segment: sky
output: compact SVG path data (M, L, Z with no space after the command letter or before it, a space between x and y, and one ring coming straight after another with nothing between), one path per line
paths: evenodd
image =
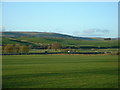
M3 2L2 5L2 22L3 30L8 31L26 31L45 32L51 32L65 34L82 37L118 37L118 3L116 2Z

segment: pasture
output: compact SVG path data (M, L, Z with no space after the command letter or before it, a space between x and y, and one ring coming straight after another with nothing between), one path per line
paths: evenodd
M45 38L39 37L41 38L37 37L20 37L10 38L4 37L2 38L2 42L3 46L5 44L14 44L18 43L24 45L34 45L32 46L39 45L37 46L42 45L46 45L54 43L57 43L55 42L62 44L64 46L92 46L99 47L97 46L104 47L109 47L118 46L118 40L98 40L100 39L92 40L80 40L72 39L68 39L64 38L66 39L62 38Z
M84 55L14 55L12 56L3 56L2 73L3 77L3 88L118 88L118 56L114 55L115 56L105 55L90 55L92 56Z

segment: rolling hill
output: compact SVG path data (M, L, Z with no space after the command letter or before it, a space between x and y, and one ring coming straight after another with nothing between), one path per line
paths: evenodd
M91 46L100 47L98 46L103 47L111 47L118 46L118 40L105 40L102 38L98 39L100 38L90 38L76 37L68 35L61 34L55 33L39 32L3 32L2 37L2 42L3 46L5 44L14 44L18 43L24 45L30 45L35 46L46 45L54 43L60 43L64 46L86 46L84 47L88 46L87 47Z
M54 38L58 38L71 39L84 40L94 40L96 39L89 38L79 37L62 34L56 33L40 32L2 32L2 36L5 37L41 37Z

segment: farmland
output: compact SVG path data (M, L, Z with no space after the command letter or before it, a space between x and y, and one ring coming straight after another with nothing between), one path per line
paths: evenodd
M2 66L3 84L3 88L118 88L118 39L105 40L104 38L90 38L76 37L72 36L53 33L43 33L21 32L17 33L15 32L9 33L11 32L5 32L7 33L3 33L1 49L2 49L2 55L3 53L2 60ZM35 55L29 55L27 54L33 53ZM96 55L95 54L95 53L100 53ZM91 55L89 54L88 53L92 53ZM88 54L84 54L82 53L86 53ZM38 55L36 54L39 53Z
M119 6L117 2L81 2L77 1L71 2L67 1L63 2L59 1L44 1L40 2L36 1L32 2L28 0L24 2L20 0L20 1L17 0L13 2L9 2L4 0L1 4L2 10L1 21L0 30L1 28L0 35L0 48L1 62L0 66L1 72L0 86L4 89L31 89L38 88L47 90L48 89L52 89L57 88L58 90L65 89L71 89L92 88L96 90L98 88L102 89L105 88L109 90L109 88L115 89L119 89L119 85L120 81L118 76L119 72L119 65L118 67L119 62L118 58L120 54L119 47L120 36L118 34L118 10Z
M117 88L118 86L118 56L116 55L71 55L15 55L11 56L3 56L3 88Z
M28 53L32 53L49 52L58 52L65 53L69 50L74 53L77 52L91 52L110 53L117 53L118 51L118 39L112 38L110 39L112 40L106 40L103 38L92 38L78 37L61 34L55 33L36 32L5 32L3 33L2 42L2 46L6 46L2 48L3 53L10 53L5 51L5 49L7 45L12 44L15 48L17 43L18 45L19 43L19 49L21 45L29 47L29 49L30 49ZM12 51L10 52L17 53L13 51ZM59 43L59 45L57 48L56 46L58 45ZM19 51L18 51L19 53L21 52ZM57 42L57 45L56 44ZM56 47L56 50L55 48Z
M92 40L94 41L88 40L77 40L73 39L59 38L45 38L39 37L41 38L35 37L24 37L10 38L5 38L5 37L1 39L3 40L2 43L5 44L9 43L13 44L17 43L24 44L30 44L30 42L33 46L34 44L38 45L45 44L43 45L47 44L51 44L56 42L60 43L64 46L96 46L107 47L118 46L118 40L111 40L109 41L105 40L107 41L103 40ZM20 42L17 42L13 39L20 40L24 40Z

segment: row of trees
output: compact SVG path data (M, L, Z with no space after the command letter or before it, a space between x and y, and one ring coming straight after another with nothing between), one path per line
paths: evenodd
M32 49L56 49L54 50L59 49L103 49L114 48L118 48L118 46L108 46L110 47L102 46L86 46L72 45L66 45L68 46L64 45L63 45L59 43L54 43L50 44L45 44L34 46L32 46Z
M61 49L62 47L63 46L59 43L54 43L50 44L46 44L34 46L31 46L32 49L56 49L54 50L58 49Z
M4 46L2 46L2 52L5 53L28 53L30 49L29 46L17 44L8 44Z
M55 50L63 48L61 47L63 46L59 43L54 43L49 45L48 44L48 49L55 49Z
M3 46L2 47L2 53L28 53L30 49L31 48L33 47L30 45L29 46L17 44L8 44ZM63 48L62 47L62 45L58 43L52 43L54 44L49 44L46 49L55 49L55 50Z

